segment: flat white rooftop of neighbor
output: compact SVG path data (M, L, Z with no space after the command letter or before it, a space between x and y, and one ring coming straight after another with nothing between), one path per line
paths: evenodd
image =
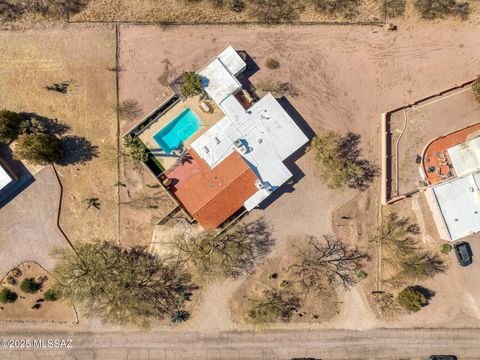
M480 169L480 137L478 137L463 143L452 147L447 150L453 166L457 175L458 176L462 176Z
M0 163L0 190L1 190L5 187L13 180L11 176L9 174L3 167Z
M211 63L199 72L199 74L202 78L202 83L205 90L212 99L218 104L219 104L230 95L240 89L241 85L236 79L226 68L221 62L221 61L217 59Z
M262 182L271 186L273 191L280 186L293 175L282 162L307 142L308 139L274 97L269 93L247 110L238 108L233 114L226 116L206 131L203 135L193 142L191 146L208 165L213 168L226 158L233 151L237 151L246 160ZM243 154L235 143L239 139L248 151Z
M480 231L480 172L476 172L432 187L432 190L436 198L442 216L452 240L456 240Z

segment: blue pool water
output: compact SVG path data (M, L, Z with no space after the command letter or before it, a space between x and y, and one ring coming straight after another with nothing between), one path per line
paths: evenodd
M187 139L195 133L200 127L200 122L194 113L188 107L180 114L157 133L153 137L153 138L165 153L169 154L183 143Z

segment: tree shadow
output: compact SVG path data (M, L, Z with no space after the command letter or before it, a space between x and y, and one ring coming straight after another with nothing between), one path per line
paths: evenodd
M342 157L351 163L357 166L359 170L349 181L347 185L351 188L363 191L367 189L379 173L379 167L365 159L360 158L360 135L352 132L348 132L339 140L339 147Z
M436 295L435 291L429 289L419 285L414 285L416 286L412 286L413 289L419 292L424 296L427 301L428 302L424 305L422 306L427 306L430 302L431 299Z
M94 158L98 157L98 146L94 145L88 140L85 137L70 135L61 138L61 147L65 150L65 154L62 159L59 160L58 164L63 166L77 164L83 164L90 161Z
M25 126L25 132L34 132L38 129L33 129L29 127L37 126L34 124L36 123L42 127L43 127L43 131L48 133L54 135L60 136L65 134L69 129L70 131L70 126L66 124L62 123L56 119L52 119L35 113L25 112L19 114L24 118L26 123Z

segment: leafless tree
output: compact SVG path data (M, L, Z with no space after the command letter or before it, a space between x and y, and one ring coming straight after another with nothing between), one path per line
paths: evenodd
M336 286L338 285L342 286L346 289L350 288L355 282L355 274L370 257L356 248L349 248L337 238L330 236L324 236L324 241L321 241L314 237L310 236L306 247L297 247L296 262L290 268L302 286L307 290L315 289L319 290L323 290L332 285Z
M195 267L200 274L207 275L221 275L229 277L237 277L243 274L251 273L255 269L255 265L264 258L269 251L273 243L269 226L261 219L247 224L237 225L231 230L218 234L211 232L204 232L196 235L185 233L179 234L173 241L172 245L178 249L180 260Z

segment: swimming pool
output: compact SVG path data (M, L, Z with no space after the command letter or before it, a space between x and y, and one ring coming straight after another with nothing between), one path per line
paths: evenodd
M200 127L200 123L197 117L191 109L187 108L180 114L157 133L153 137L153 138L165 153L169 154L183 143L187 139L195 133Z

